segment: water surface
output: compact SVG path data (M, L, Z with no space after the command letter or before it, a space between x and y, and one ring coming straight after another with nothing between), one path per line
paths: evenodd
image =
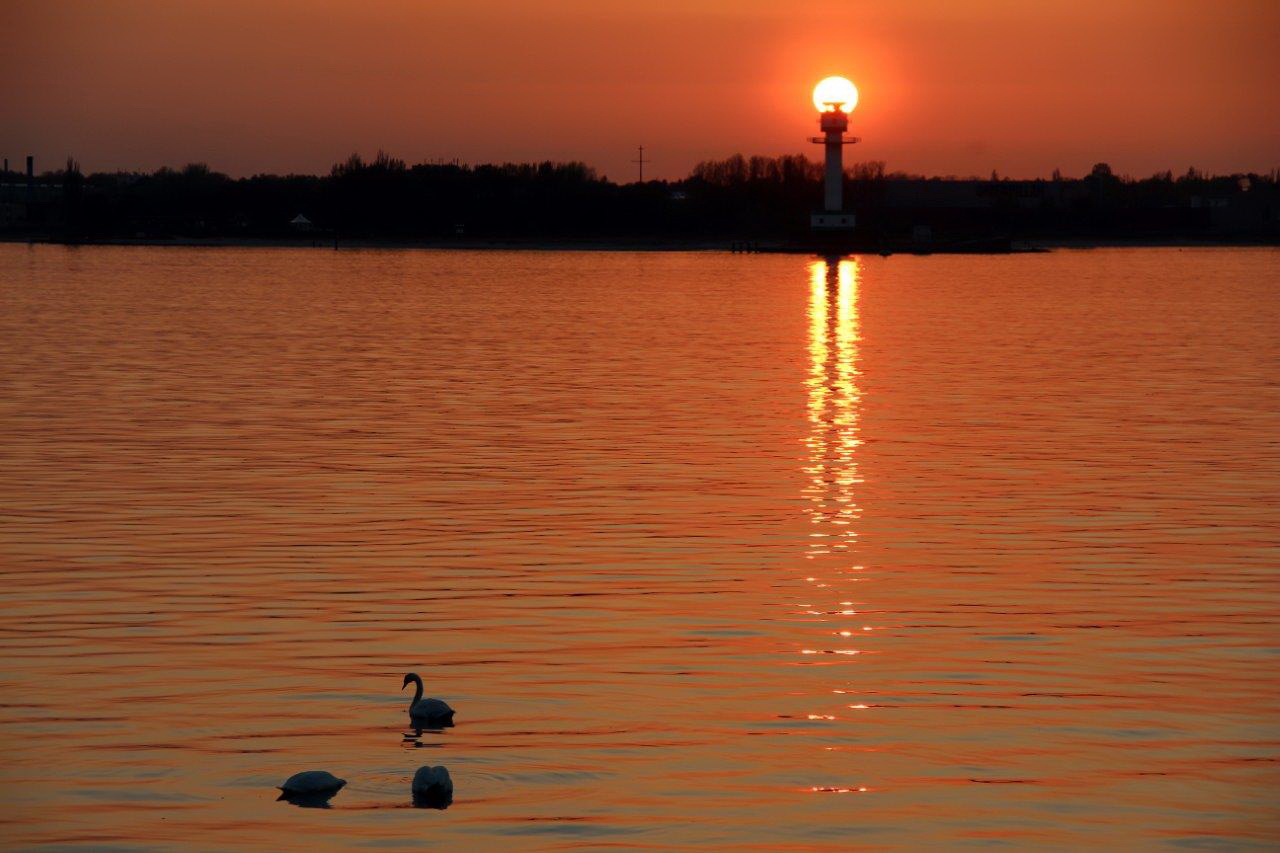
M999 257L860 257L831 265L803 257L681 254L0 247L0 838L11 847L258 849L830 849L947 846L1265 848L1280 839L1277 657L1280 547L1280 255L1270 250L1116 250ZM418 736L407 727L401 675L411 669L459 710L456 728ZM352 781L323 811L274 802L274 784L303 769L327 769ZM458 792L446 811L411 809L408 781L422 763L448 765Z

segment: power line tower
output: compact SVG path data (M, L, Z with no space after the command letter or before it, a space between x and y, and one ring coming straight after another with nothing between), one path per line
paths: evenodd
M639 155L638 159L631 161L638 165L639 175L639 182L644 183L643 172L643 167L646 162L652 162L644 158L644 145L638 146Z

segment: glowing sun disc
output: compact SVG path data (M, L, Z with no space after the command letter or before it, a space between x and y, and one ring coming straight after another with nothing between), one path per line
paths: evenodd
M813 102L818 112L827 112L835 110L846 112L851 112L857 104L858 98L858 92L853 83L844 77L836 76L831 76L820 81L813 90Z

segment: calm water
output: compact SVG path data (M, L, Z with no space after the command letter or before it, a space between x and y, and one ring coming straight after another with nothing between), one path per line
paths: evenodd
M759 849L799 850L977 845L1262 848L1280 843L1280 688L1275 677L1280 638L1280 252L1261 250L1116 250L1005 257L863 257L831 267L804 257L673 254L0 247L0 838L14 847L143 848ZM414 736L399 688L408 669L459 710L456 728ZM324 811L275 802L274 784L315 767L352 780ZM447 811L411 809L407 781L422 763L448 765L458 790Z

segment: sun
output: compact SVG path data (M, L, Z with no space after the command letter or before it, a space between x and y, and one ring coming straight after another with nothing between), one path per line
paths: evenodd
M858 102L858 91L852 82L842 76L831 76L820 81L813 90L813 101L816 108L819 112L831 112L836 111L851 112Z

